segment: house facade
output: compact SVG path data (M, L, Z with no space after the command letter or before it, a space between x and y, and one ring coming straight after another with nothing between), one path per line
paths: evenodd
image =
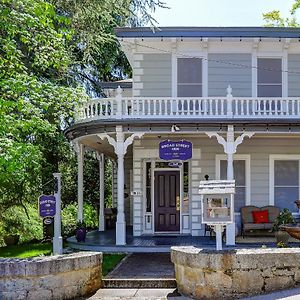
M115 160L114 184L117 212L116 245L126 245L126 225L132 225L134 236L166 234L200 236L204 234L205 227L201 222L201 207L199 191L199 181L207 179L235 179L236 184L235 205L235 223L226 227L226 240L228 245L235 244L235 236L240 228L240 208L246 205L288 207L296 216L298 212L294 201L299 199L300 179L300 30L289 28L199 28L180 27L176 28L161 28L154 32L149 28L118 28L115 33L133 69L132 97L124 97L121 87L117 89L113 98L94 99L84 104L74 125L67 130L66 134L74 145L78 155L78 219L82 219L84 151L88 149L97 152L99 158L100 176L100 191L103 190L103 156L108 156ZM104 195L100 193L100 230L104 230ZM189 150L191 155L186 156Z

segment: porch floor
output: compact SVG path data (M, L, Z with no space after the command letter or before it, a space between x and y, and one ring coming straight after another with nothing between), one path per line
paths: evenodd
M109 253L136 253L157 252L161 253L166 252L170 252L170 248L173 246L193 246L204 249L215 249L215 237L203 236L197 236L197 237L189 235L176 236L168 235L152 236L148 235L138 237L134 237L132 233L132 227L127 227L126 234L126 246L119 246L115 245L115 229L112 229L101 232L96 230L87 233L86 241L84 243L78 242L74 236L67 239L69 247L80 250L99 251ZM223 249L259 248L263 245L270 247L276 247L275 237L245 237L244 239L241 237L237 237L235 246L227 246L223 242ZM292 247L299 247L299 241L291 239L289 245Z

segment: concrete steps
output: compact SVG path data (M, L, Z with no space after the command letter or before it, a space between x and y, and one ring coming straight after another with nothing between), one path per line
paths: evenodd
M104 279L103 280L103 287L106 288L129 288L127 289L135 288L139 289L160 288L175 288L177 287L175 278L146 278L148 279L140 278L142 279L136 278L106 278Z
M103 287L113 289L152 289L168 289L177 287L175 277L173 263L170 262L170 253L134 253L125 257L114 270L109 273L103 280Z

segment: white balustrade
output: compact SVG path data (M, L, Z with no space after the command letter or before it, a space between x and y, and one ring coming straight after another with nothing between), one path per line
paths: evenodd
M121 91L119 90L116 98L102 98L93 100L86 102L78 113L76 122L83 122L93 120L104 119L176 119L185 118L201 120L202 119L261 119L300 118L300 98L282 98L266 97L262 98L256 97L232 97L231 90L229 86L227 97L122 97Z

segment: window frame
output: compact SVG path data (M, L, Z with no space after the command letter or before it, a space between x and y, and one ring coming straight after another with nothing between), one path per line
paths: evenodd
M275 205L275 161L286 160L297 160L298 162L298 172L299 172L298 176L299 180L298 185L298 192L300 197L300 155L292 154L279 154L274 155L270 154L269 157L269 205Z
M251 205L251 155L249 154L234 154L233 156L233 160L244 160L245 162L245 177L246 175L245 182L245 193L246 197L245 201L245 205ZM216 171L216 179L220 181L220 176L221 160L226 160L227 162L227 155L223 154L217 154L215 159L216 165L215 167ZM240 214L239 212L235 212L235 214Z
M186 56L191 56L190 58L193 58L201 59L202 76L201 89L201 96L199 96L199 98L203 97L207 97L207 84L208 76L207 57L207 53L200 52L191 51L193 52L188 52L184 53L181 55L177 55L173 52L172 59L172 97L178 97L178 75L178 59L183 58L189 58L189 57Z
M258 65L258 60L261 59L266 59L266 60L270 59L274 59L281 60L281 70L283 70L283 57L263 57L259 56L256 58L257 62L257 74L256 79L257 77L256 87L257 93L258 95L258 87L261 86L281 86L281 96L259 96L257 97L266 98L270 97L275 98L282 98L283 96L283 85L284 79L283 72L281 72L281 83L259 83L258 80L258 74L259 70Z

